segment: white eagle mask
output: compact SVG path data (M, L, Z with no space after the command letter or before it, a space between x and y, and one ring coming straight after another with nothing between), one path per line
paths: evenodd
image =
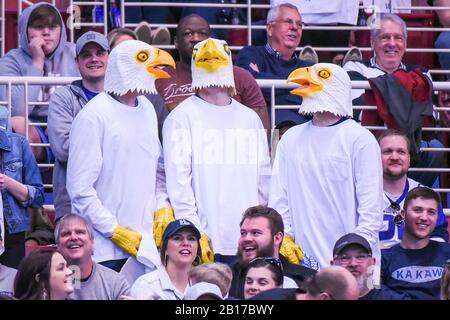
M121 96L129 92L136 92L140 94L156 93L155 80L161 78L171 78L168 74L159 68L160 66L169 65L175 68L175 63L170 54L163 50L151 46L144 42L136 40L129 40L121 43L112 50L109 57L108 64L105 75L105 83L104 87L106 92Z
M225 41L212 38L209 38L200 42L195 45L192 54L191 66L192 76L192 89L195 91L202 88L213 87L222 87L230 89L230 95L235 95L235 87L233 71L233 66L231 56L231 52L228 45Z
M299 108L299 114L312 114L318 112L329 112L337 116L352 117L351 81L346 71L337 65L328 63L319 63L312 66L294 70L288 77L287 81L299 84L301 86L291 91L292 94L302 96L303 101Z

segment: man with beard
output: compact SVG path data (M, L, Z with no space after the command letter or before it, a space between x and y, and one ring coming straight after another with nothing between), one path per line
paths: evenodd
M356 280L357 280L360 292L359 300L402 300L407 299L407 296L399 294L384 286L378 288L374 288L374 283L371 277L374 273L376 258L372 256L372 250L367 240L363 237L354 233L350 233L341 237L335 244L333 252L333 260L331 261L331 265L340 266L345 268L352 273Z
M277 211L271 208L260 206L255 206L247 209L244 214L240 223L240 236L238 246L237 261L231 265L233 273L233 278L229 294L230 297L244 299L244 291L245 269L249 262L258 257L270 257L279 258L282 264L285 277L283 287L288 287L293 279L298 287L303 288L305 281L309 276L313 275L316 271L303 265L298 265L290 263L286 258L279 253L281 244L284 236L284 226L282 218ZM301 264L305 264L309 260L306 252ZM317 262L313 262L313 267L317 267Z
M385 207L383 211L383 225L379 235L381 249L389 248L401 241L405 227L400 218L400 210L403 205L407 193L412 189L420 185L420 183L406 176L410 165L410 152L409 148L410 144L408 137L400 131L391 129L386 131L379 137L378 142L380 146L383 171L383 186L384 194L383 196ZM437 241L444 242L448 242L447 220L445 216L441 204L438 211L438 217L436 227L431 235L431 239Z

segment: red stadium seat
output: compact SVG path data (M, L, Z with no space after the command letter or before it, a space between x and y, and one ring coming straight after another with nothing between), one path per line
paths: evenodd
M43 250L48 251L55 251L57 250L57 246L55 245L26 245L25 248L25 254L27 255L32 252L35 251Z
M418 31L408 31L407 47L412 48L434 48L434 43L436 36L436 32L430 32L426 31L422 32ZM431 11L430 13L422 13L400 14L399 15L406 23L408 27L425 27L429 28L434 26L434 15ZM407 63L416 64L423 66L431 70L434 66L434 53L430 52L407 52L403 60Z

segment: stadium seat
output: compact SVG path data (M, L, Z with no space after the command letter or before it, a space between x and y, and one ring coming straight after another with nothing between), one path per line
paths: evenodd
M434 48L434 43L436 36L436 32L430 32L426 31L422 32L416 31L408 31L407 47L412 48ZM425 27L429 28L434 26L434 16L432 12L428 13L421 13L399 14L399 15L406 23L408 27ZM434 53L430 52L407 52L403 60L407 63L416 64L423 66L431 70L434 66Z
M26 245L25 248L25 254L27 255L32 252L35 251L43 250L48 251L56 251L57 249L56 243L55 245Z

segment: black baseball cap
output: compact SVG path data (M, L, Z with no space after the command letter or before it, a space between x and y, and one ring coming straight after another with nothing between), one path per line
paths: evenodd
M366 239L362 236L354 233L348 233L336 241L333 251L333 256L335 256L339 254L343 249L349 245L354 244L356 244L362 246L371 256L372 254L372 250L370 245Z
M199 231L195 226L193 223L186 219L178 219L169 223L166 228L163 234L163 241L165 241L172 237L175 233L182 229L189 229L194 232L195 235L198 240L201 236Z

